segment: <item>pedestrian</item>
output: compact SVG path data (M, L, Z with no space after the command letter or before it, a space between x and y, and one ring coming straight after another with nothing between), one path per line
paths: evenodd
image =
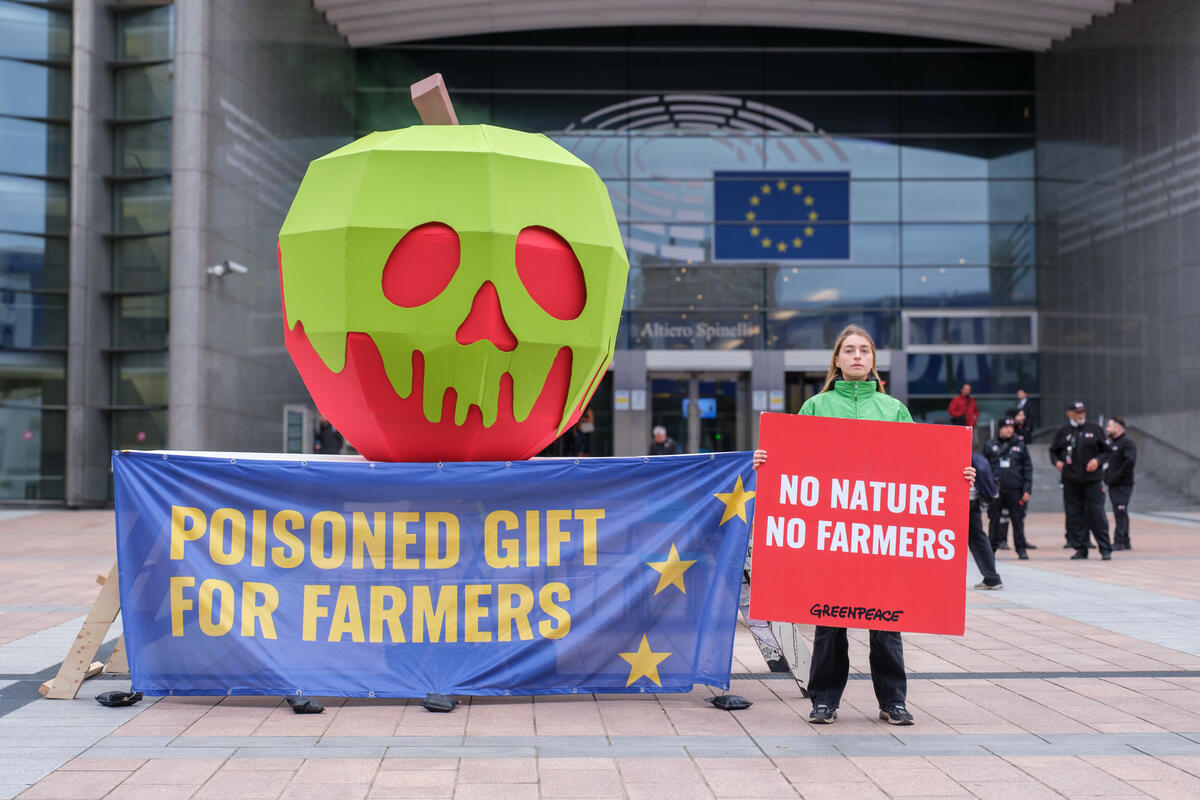
M1020 442L1029 443L1032 437L1032 429L1024 410L1015 406L1005 411L1005 418L1011 418L1014 423L1014 435Z
M1033 413L1032 406L1025 388L1019 388L1017 391L1017 401L1015 407L1018 411L1024 412L1026 423L1032 431L1033 419Z
M344 438L332 425L328 419L321 416L314 438L314 452L324 454L340 454L344 443Z
M885 393L876 365L876 346L867 331L856 325L848 325L836 340L823 389L805 402L798 413L802 415L885 421L911 422L912 418L905 404ZM807 689L813 705L809 718L810 723L827 724L834 722L849 673L848 639L846 628L817 625L814 632L813 650ZM902 640L900 632L870 630L869 635L871 677L880 711L879 718L895 725L911 725L915 720L906 707L907 682L904 665ZM758 448L752 455L755 470L767 460L767 451ZM964 467L964 478L974 484L975 467Z
M591 453L591 441L595 428L595 419L593 411L589 405L581 415L575 427L576 451L580 457L589 457Z
M677 442L672 438L667 435L666 428L660 425L653 428L652 434L653 438L650 448L649 455L674 455L679 453L679 448Z
M972 464L976 470L976 480L970 491L969 537L968 543L970 552L983 578L982 582L973 587L978 590L998 590L1003 588L1003 583L995 568L994 551L983 528L981 514L981 504L986 500L989 505L995 502L999 492L987 459L979 453L972 453Z
M1107 485L1115 521L1113 544L1113 550L1130 550L1128 507L1134 484L1134 471L1136 460L1136 446L1126 434L1124 418L1114 415L1107 421L1106 430L1108 435L1109 459L1104 474L1104 481Z
M969 427L974 431L979 415L979 410L976 401L971 395L972 388L970 384L963 384L959 394L952 399L948 408L952 424L965 425Z
M1104 432L1098 425L1087 421L1085 404L1077 400L1067 408L1068 422L1059 429L1049 451L1051 461L1061 474L1069 546L1075 550L1072 559L1088 559L1089 534L1094 537L1103 560L1111 560L1111 547L1105 510L1101 467L1108 457Z
M1001 512L1006 512L1012 528L1013 542L1019 559L1026 560L1029 546L1025 538L1023 524L1025 513L1032 489L1033 467L1027 446L1015 435L1015 420L1006 417L1000 424L996 437L985 443L984 452L998 485L999 491L996 501L989 504L989 537L993 550L1006 548L1006 535L1001 532Z

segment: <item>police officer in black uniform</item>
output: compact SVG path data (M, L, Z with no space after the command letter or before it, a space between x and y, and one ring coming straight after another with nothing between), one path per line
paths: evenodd
M1023 519L1032 488L1033 467L1027 446L1015 434L1015 421L1009 417L1001 421L996 438L991 439L985 444L984 453L999 486L999 497L989 505L989 533L993 550L999 549L1007 535L1001 532L1001 510L1007 511L1012 527L1013 541L1018 557L1023 560L1029 559L1026 551L1028 547L1024 534Z
M1104 492L1101 480L1103 464L1107 461L1109 453L1104 432L1099 426L1086 420L1086 409L1084 403L1077 401L1067 408L1069 422L1059 429L1049 451L1051 461L1061 473L1069 545L1075 549L1072 559L1088 559L1089 532L1095 539L1103 560L1110 560L1112 547L1109 539L1107 518L1104 507Z
M1108 434L1109 459L1104 474L1104 481L1107 485L1115 521L1113 550L1131 550L1129 535L1128 506L1134 483L1134 470L1136 459L1136 446L1125 433L1125 422L1123 418L1114 415L1109 420L1105 429Z

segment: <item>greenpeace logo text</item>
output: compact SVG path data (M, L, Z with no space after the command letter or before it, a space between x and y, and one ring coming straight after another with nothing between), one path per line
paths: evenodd
M855 606L841 606L816 603L810 607L810 614L817 618L840 618L869 621L876 620L891 622L898 622L904 610L892 610Z

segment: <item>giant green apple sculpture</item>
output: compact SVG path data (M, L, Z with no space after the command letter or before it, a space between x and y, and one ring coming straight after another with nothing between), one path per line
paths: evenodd
M611 361L629 266L605 186L591 168L545 136L489 126L427 125L371 134L311 163L279 234L279 255L286 346L320 412L368 459L387 461L516 460L536 454L577 420Z

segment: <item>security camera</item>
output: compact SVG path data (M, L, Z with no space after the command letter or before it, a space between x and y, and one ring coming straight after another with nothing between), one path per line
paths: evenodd
M207 274L217 277L221 277L227 274L247 274L249 270L245 265L229 260L225 260L219 264L210 266L206 270Z

